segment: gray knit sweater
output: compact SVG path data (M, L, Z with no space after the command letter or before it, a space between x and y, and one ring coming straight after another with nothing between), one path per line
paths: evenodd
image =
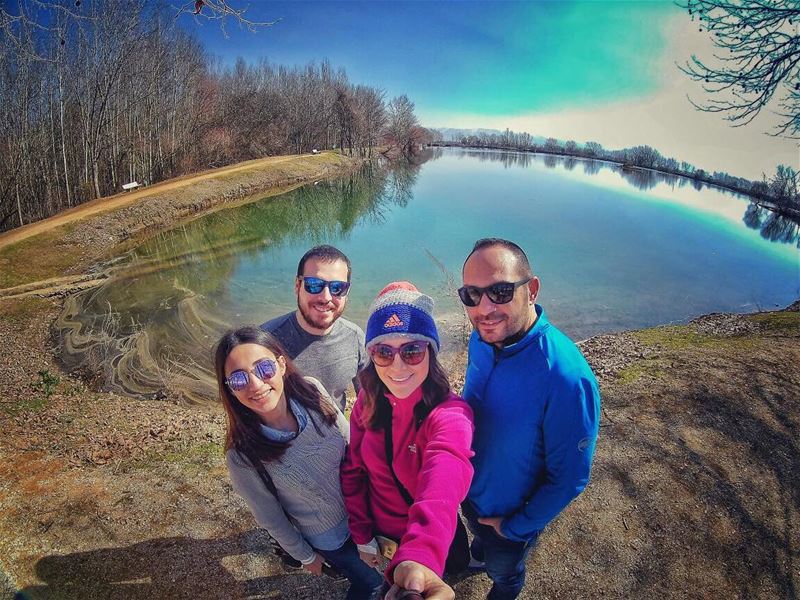
M305 562L313 558L314 551L303 535L316 535L329 530L347 519L340 485L339 470L349 438L349 424L343 414L339 411L335 425L326 425L318 413L309 410L309 416L318 426L323 435L319 435L311 422L299 433L279 460L263 463L278 491L278 501L269 491L250 462L233 449L226 451L226 462L234 490L243 497L259 525L268 530L282 548L297 560ZM284 509L291 519L287 519Z
M368 360L364 345L364 332L360 327L343 318L337 319L327 334L323 336L312 335L304 330L297 321L296 310L262 324L261 328L275 336L285 348L289 356L300 371L319 380L341 410L345 410L346 400L346 390L352 381L357 392L359 388L356 373L365 366Z

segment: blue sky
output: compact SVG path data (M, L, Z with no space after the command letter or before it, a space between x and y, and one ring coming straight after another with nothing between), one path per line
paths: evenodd
M667 154L709 168L757 178L761 171L772 172L778 162L797 165L797 145L762 135L769 127L769 115L746 128L733 130L717 116L697 113L685 98L688 93L703 99L699 89L676 71L675 63L685 61L693 51L711 51L708 40L682 10L669 1L565 2L538 2L443 0L409 1L250 2L247 16L257 21L282 20L253 34L229 22L226 39L217 23L182 15L181 24L195 32L210 52L231 65L239 56L254 62L263 58L277 64L302 64L328 58L334 67L344 67L352 81L386 89L388 98L405 92L415 103L420 120L427 126L506 128L583 142L594 139L610 148L647 143Z

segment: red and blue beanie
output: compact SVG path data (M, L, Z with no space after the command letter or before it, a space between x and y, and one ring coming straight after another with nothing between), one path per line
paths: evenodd
M428 341L435 352L440 350L440 342L433 316L434 301L431 297L422 293L410 282L401 281L388 284L378 295L371 307L366 329L365 337L367 349L391 336L399 335L410 340Z

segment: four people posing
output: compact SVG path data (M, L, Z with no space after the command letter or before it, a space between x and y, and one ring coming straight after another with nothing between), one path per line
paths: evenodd
M432 314L433 301L406 281L384 287L371 307L366 333L341 317L352 275L348 258L330 245L310 249L299 263L295 285L299 310L261 325L279 340L253 327L226 333L216 348L216 367L220 393L228 417L227 462L234 488L244 497L257 520L286 551L317 575L326 561L351 581L348 598L370 598L382 580L375 578L379 552L390 559L384 574L389 599L399 586L424 592L425 597L453 598L453 591L440 580L445 572L456 574L468 565L485 569L493 583L489 599L516 598L524 584L526 559L541 531L587 484L598 431L600 400L596 380L576 345L548 322L542 308L535 303L540 286L521 247L504 239L479 239L465 262L459 296L475 329L470 340L464 400L454 394L436 357L441 345ZM344 408L344 391L351 380L359 391L348 425L339 408ZM457 512L460 503L473 537L471 548Z

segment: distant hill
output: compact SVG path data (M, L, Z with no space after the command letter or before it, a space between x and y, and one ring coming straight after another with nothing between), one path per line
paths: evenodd
M434 127L437 131L441 132L445 141L459 141L463 136L477 135L475 136L498 134L502 134L502 131L494 129L478 128L469 129L455 128L446 128Z

